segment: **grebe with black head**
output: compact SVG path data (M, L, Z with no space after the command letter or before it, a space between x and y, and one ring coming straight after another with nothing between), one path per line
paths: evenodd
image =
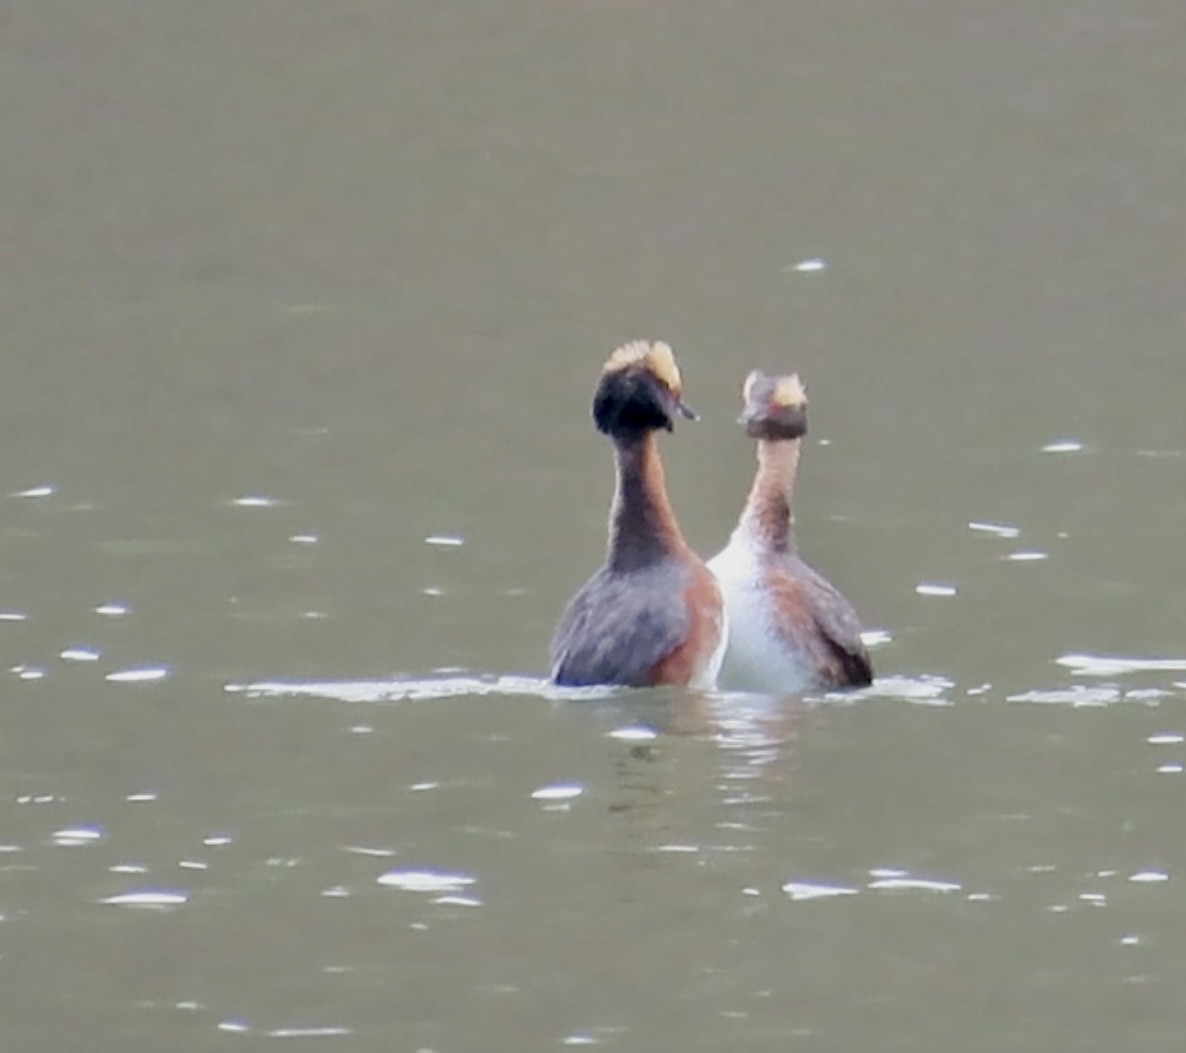
M550 646L551 679L561 685L687 686L711 689L721 664L726 637L722 597L714 577L684 539L669 500L657 440L659 431L672 431L677 414L695 420L695 414L683 403L681 377L670 345L636 340L617 349L605 364L593 402L593 418L597 429L613 441L616 463L616 485L610 514L608 552L605 564L582 586L564 610Z
M771 376L756 370L748 375L743 388L744 410L741 419L749 436L757 440L757 471L745 507L726 547L708 563L721 585L730 626L730 638L721 675L722 686L774 693L866 686L872 682L873 671L855 610L839 591L799 557L793 529L792 502L803 438L807 430L806 393L797 375Z

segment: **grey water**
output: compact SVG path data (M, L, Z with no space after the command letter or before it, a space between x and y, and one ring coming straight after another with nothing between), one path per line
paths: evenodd
M1064 1051L1177 1049L1184 1029L1186 622L1180 554L1186 523L1183 321L1186 16L1174 2L645 3L208 2L10 3L0 23L0 437L0 1032L5 1050L379 1049L457 1053L534 1050ZM812 401L796 514L803 554L842 588L868 624L879 681L859 695L797 699L549 689L546 642L564 601L601 559L612 463L587 414L598 366L616 344L638 336L672 341L699 421L662 440L671 494L688 538L708 556L725 542L748 486L753 451L734 422L748 369L799 370Z

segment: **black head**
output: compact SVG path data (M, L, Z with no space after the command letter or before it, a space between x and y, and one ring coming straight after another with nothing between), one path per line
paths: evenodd
M680 374L670 345L636 340L617 349L606 363L593 402L593 418L599 431L612 436L628 437L655 430L673 430L675 417L679 415L696 420L696 415L682 402Z
M805 390L797 375L771 376L755 369L748 375L743 388L744 409L739 421L745 425L747 435L757 439L786 440L801 438L807 431L806 405L807 401Z

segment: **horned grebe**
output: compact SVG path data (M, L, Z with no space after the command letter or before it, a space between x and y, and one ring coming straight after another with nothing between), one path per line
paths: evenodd
M859 620L851 604L827 581L798 557L790 513L802 438L807 433L806 394L797 375L772 377L755 370L748 375L743 388L744 411L741 418L748 435L757 439L758 468L745 507L726 547L708 563L721 585L730 626L730 638L722 672L722 685L774 693L870 685L873 666L861 638Z
M675 415L696 418L681 400L681 377L670 345L636 340L616 350L606 363L591 407L596 428L613 439L616 461L616 487L610 514L607 561L569 601L550 644L551 679L561 685L685 686L712 688L724 653L726 636L722 597L715 578L685 542L668 500L656 432L673 429Z

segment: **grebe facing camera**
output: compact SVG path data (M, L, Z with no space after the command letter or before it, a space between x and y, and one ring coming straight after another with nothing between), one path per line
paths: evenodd
M792 500L803 437L807 432L806 393L797 375L771 376L755 370L748 375L743 388L744 411L741 420L749 436L756 439L758 467L745 507L726 547L709 562L724 595L731 634L722 672L722 686L776 693L867 686L874 675L855 610L836 588L799 558L792 525Z
M592 406L595 427L612 439L616 461L616 486L610 513L607 562L580 589L566 607L550 645L551 679L559 685L687 686L712 688L723 656L726 635L722 598L715 579L684 539L669 502L656 433L673 430L676 415L696 419L682 401L681 377L670 345L636 340L616 350L605 364Z

